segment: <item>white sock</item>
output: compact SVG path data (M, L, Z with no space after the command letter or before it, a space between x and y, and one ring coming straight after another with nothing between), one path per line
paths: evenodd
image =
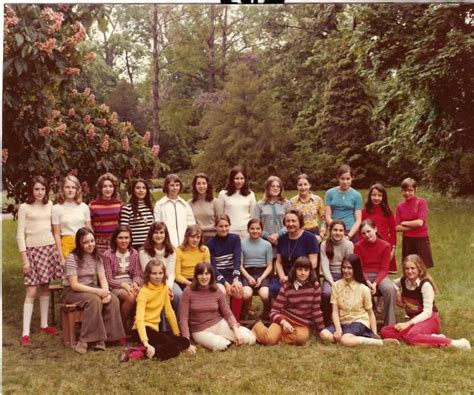
M30 334L30 328L33 310L34 305L32 304L26 304L25 302L23 310L23 331L22 336L29 336Z
M471 346L468 340L464 338L462 338L460 339L452 340L451 342L451 346L452 346L459 349L466 350L471 350Z
M381 346L383 345L383 341L380 339L369 338L360 336L357 336L358 341L359 339L360 344L369 345L374 345Z
M46 328L48 325L48 315L50 296L48 295L41 295L39 299L40 299L40 308L41 324L41 328Z

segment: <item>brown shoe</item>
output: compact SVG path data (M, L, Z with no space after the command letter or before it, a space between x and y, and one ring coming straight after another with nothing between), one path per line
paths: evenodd
M104 341L99 341L93 345L93 349L99 351L104 351L106 350L106 346Z
M74 349L77 353L81 354L85 354L87 352L88 348L88 347L87 343L79 342L75 345Z

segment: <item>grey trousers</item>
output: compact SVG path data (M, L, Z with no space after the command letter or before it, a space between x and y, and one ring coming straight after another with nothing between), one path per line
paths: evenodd
M63 293L63 298L65 303L78 304L84 311L79 340L80 342L115 341L126 336L124 330L120 313L120 303L117 297L112 293L110 303L103 304L101 298L96 294L85 292L75 292L69 287L65 287Z
M395 325L396 321L395 310L396 306L397 290L395 284L386 276L377 286L377 291L381 293L383 297L384 303L384 325ZM377 276L377 273L367 273L367 277L372 283Z

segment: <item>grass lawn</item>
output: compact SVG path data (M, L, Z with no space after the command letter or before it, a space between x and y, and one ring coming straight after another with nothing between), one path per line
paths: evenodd
M21 334L24 291L20 260L15 239L16 223L7 219L3 224L3 386L4 393L136 393L314 393L318 392L381 393L472 393L474 389L474 352L464 352L453 349L428 349L406 346L381 348L364 346L356 349L346 349L333 345L324 345L315 337L304 347L284 346L264 347L259 345L239 348L233 347L223 353L211 353L200 347L195 357L184 353L177 358L168 362L138 361L119 364L117 360L122 348L115 347L81 356L62 345L61 336L51 337L39 333L39 302L36 301L32 324L32 347L22 349L18 343ZM431 272L440 289L435 301L441 313L443 327L442 332L453 338L467 337L473 344L474 340L474 281L472 256L474 251L474 200L453 200L422 190L420 194L428 199L430 210L428 221L435 265ZM392 188L389 195L392 208L400 199L399 188ZM290 197L295 194L289 191L285 196ZM404 316L399 310L398 317Z

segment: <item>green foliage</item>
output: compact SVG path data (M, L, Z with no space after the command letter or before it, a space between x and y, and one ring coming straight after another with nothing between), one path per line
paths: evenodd
M89 88L80 93L74 90L74 76L80 74L84 60L94 60L80 51L79 45L85 38L87 28L95 17L102 14L93 6L80 6L60 5L51 7L39 5L18 5L6 6L4 49L5 56L4 71L3 119L5 131L3 145L3 182L8 192L8 197L13 197L17 203L25 198L27 180L33 175L42 174L50 178L55 187L58 178L68 173L76 174L89 185L93 185L100 174L110 170L123 179L133 175L150 176L158 171L159 163L152 154L143 138L138 135L130 124L119 124L116 114L110 112L105 105L98 105Z
M202 146L202 152L195 157L196 169L205 171L212 179L216 186L224 186L228 168L238 164L244 164L252 179L261 185L268 176L277 174L285 178L288 166L288 154L291 150L292 144L291 136L286 131L288 126L281 114L281 104L273 100L271 93L265 86L264 78L255 74L246 64L242 63L233 68L229 81L224 88L222 102L210 106L203 118L200 125L201 133L208 135Z

